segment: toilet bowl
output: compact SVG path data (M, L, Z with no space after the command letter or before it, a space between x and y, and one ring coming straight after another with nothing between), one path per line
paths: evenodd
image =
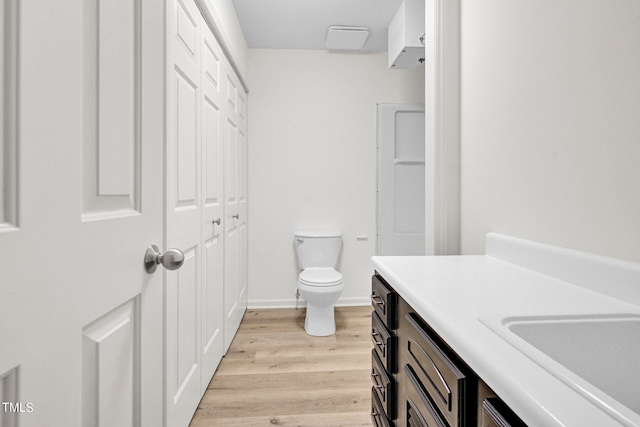
M341 246L341 232L295 232L295 241L298 264L302 270L298 277L298 290L307 303L307 308L305 320L305 331L311 336L324 336L333 335L336 330L334 311L334 305L340 296L344 287L342 274L335 270Z
M304 270L300 273L298 280L298 287L302 296L307 302L307 310L305 320L305 330L309 335L316 336L326 336L335 334L336 329L334 311L334 305L340 296L344 287L342 275L333 268L326 268L312 267Z

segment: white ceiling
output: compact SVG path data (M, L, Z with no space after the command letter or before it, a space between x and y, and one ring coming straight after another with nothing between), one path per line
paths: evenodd
M401 4L403 0L232 0L248 44L249 48L315 49L324 50L328 27L333 25L346 26L363 26L369 28L370 34L363 47L362 51L387 51L387 28Z

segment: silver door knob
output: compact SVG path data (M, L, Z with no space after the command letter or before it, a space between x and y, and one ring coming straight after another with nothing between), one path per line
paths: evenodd
M168 270L175 270L181 267L184 262L184 254L180 250L173 248L168 250L164 253L159 253L159 248L155 245L150 245L145 254L144 263L145 271L150 274L154 273L156 270L158 265L161 264Z
M232 216L232 218L239 219L239 213L236 213L236 214Z
M217 219L212 221L212 224L215 224L220 225L221 221L221 218L217 218Z

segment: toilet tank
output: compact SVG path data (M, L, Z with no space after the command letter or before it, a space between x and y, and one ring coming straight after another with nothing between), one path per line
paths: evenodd
M294 243L296 248L298 262L298 266L302 269L313 267L327 267L336 268L341 246L341 237L342 233L338 231L329 232L309 231L296 231Z

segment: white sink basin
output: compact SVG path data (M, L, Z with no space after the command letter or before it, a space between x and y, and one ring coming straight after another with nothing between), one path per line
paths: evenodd
M480 318L482 322L539 365L570 386L624 424L635 425L640 416L640 314L608 314L602 315L559 316L527 316L496 318Z

